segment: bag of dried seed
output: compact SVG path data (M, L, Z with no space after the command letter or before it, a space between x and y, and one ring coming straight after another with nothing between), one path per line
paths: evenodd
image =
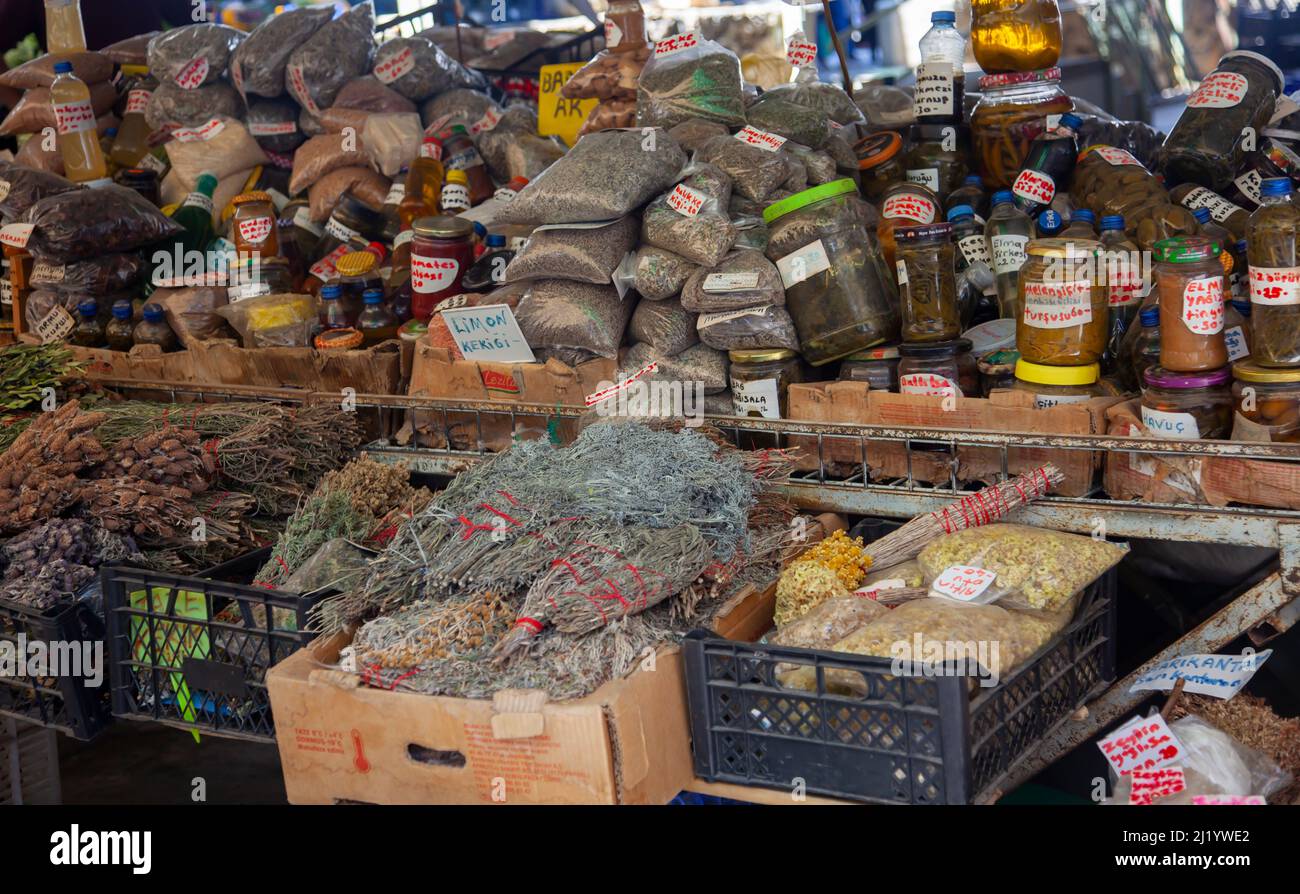
M700 266L676 254L653 246L643 245L637 251L633 265L633 280L632 285L642 298L652 301L661 301L679 294L686 281Z
M164 82L153 92L145 111L146 121L152 129L156 130L171 126L191 127L200 125L214 117L236 119L243 117L244 103L234 88L222 81L191 90L184 89L171 82Z
M420 111L423 124L431 134L459 125L470 128L490 113L503 114L501 107L490 97L484 93L473 89L457 88L436 95L422 104Z
M446 54L442 49L421 34L410 37L398 38L384 43L375 54L373 73L379 80L407 98L418 102L455 88L465 88L483 91L487 89L486 79L479 73L467 68Z
M139 253L116 253L77 262L63 264L40 261L34 264L29 280L33 287L60 292L72 292L97 297L122 291L137 283L144 275L146 266Z
M674 356L667 356L651 345L644 343L636 343L626 350L620 362L620 374L629 377L642 371L651 363L657 363L656 370L645 375L649 378L657 378L667 382L702 383L706 395L727 391L729 362L726 353L718 351L699 342Z
M817 112L823 117L842 125L866 121L862 111L842 88L819 80L815 51L810 54L805 51L810 44L803 32L796 32L787 44L787 56L796 67L795 79L790 83L772 87L764 96L800 105Z
M12 221L25 212L32 205L44 197L81 189L79 185L61 176L10 162L0 161L0 219Z
M688 119L703 119L734 127L746 123L740 63L736 55L717 42L703 39L699 32L687 32L657 42L638 79L638 126L670 128Z
M728 126L714 122L692 118L677 124L669 130L669 135L675 139L686 152L693 153L698 151L711 139L718 136L729 136Z
M183 229L136 191L112 184L95 189L84 189L48 196L34 203L23 216L23 222L35 225L27 247L36 258L52 262L67 262L99 257L110 253L129 252L179 235Z
M605 357L615 358L635 302L622 299L612 284L591 284L558 279L534 280L531 289L518 304L515 314L521 330L530 346L536 349L560 351L570 359Z
M331 107L336 108L355 109L378 114L382 113L395 114L400 113L417 114L417 105L371 75L366 75L347 82L339 91Z
M641 238L644 243L670 251L698 264L712 266L720 262L735 242L736 231L726 213L731 193L731 179L715 166L698 163L689 166L678 184L649 204L642 216Z
M736 249L726 256L723 261L711 268L700 267L688 280L682 291L683 305L689 310L702 313L736 310L764 305L785 305L785 292L779 271L761 252L748 249Z
M549 225L536 228L524 246L509 263L504 272L506 283L538 278L570 280L595 284L609 284L616 269L636 243L638 225L634 215L613 222L596 224L567 224Z
M733 191L753 201L762 203L792 175L788 159L779 149L784 141L778 137L774 140L769 140L759 132L746 129L735 137L727 136L714 137L704 144L698 154L698 160L716 166L731 177Z
M307 110L317 116L332 105L336 97L345 84L369 71L374 51L374 10L372 2L367 0L322 27L290 55L286 70L286 86L290 94Z
M820 149L829 139L831 128L828 120L823 112L769 94L764 95L748 107L746 114L749 125L780 136L813 149Z
M282 96L286 91L285 73L290 56L333 18L334 9L330 4L290 9L270 17L250 33L234 52L230 64L231 81L241 94L274 98Z
M817 151L790 140L783 146L783 150L802 165L805 183L804 187L825 184L839 177L836 160L824 151Z
M800 347L797 333L790 315L783 306L765 305L737 310L700 314L696 321L699 340L713 348L724 351L783 348L798 351Z
M171 82L183 89L192 90L218 81L227 69L232 55L246 37L243 31L224 25L207 22L183 26L162 32L150 42L148 49L148 65L151 73L161 84Z
M250 105L246 120L248 131L264 151L285 154L293 153L307 139L298 126L300 109L291 99L283 98L254 100Z
M886 607L870 599L854 596L842 596L826 599L794 621L781 627L778 632L767 637L767 642L773 645L811 649L827 649L873 620L889 611Z
M683 309L679 299L673 298L662 301L639 301L629 323L628 334L631 341L648 344L665 357L676 356L700 341L696 333L696 314Z

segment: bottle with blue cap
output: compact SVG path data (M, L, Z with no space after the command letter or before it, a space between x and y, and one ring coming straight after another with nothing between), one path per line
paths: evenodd
M1158 305L1142 307L1137 318L1139 324L1130 328L1121 347L1118 368L1114 371L1116 376L1124 385L1126 391L1139 391L1143 383L1145 370L1159 365L1160 355L1160 318Z
M931 18L932 26L920 40L921 64L917 67L914 94L914 116L918 122L929 124L961 123L964 109L964 63L967 39L955 26L955 12L951 10L933 11Z
M137 324L133 333L134 345L157 345L164 352L175 351L178 346L178 341L175 333L165 319L165 313L161 305L155 302L150 302L144 306L142 313L143 319Z
M462 285L463 289L468 292L489 292L505 284L505 270L516 255L515 251L507 249L505 236L501 234L488 234L485 241L486 250L483 254L466 273Z
M1056 236L1064 229L1065 221L1058 212L1049 208L1039 213L1035 221L1038 238L1051 238Z
M115 351L128 352L134 344L133 334L134 328L134 322L133 317L134 309L131 301L123 299L114 303L111 310L112 318L105 327L105 335L108 348Z
M1072 113L1064 113L1055 128L1047 130L1034 139L1030 146L1021 169L1011 186L1018 206L1031 216L1051 204L1057 193L1067 187L1079 152L1077 134L1083 120Z
M320 291L320 305L318 315L321 330L329 330L351 328L355 321L351 318L343 301L343 290L340 284L335 283L323 286Z
M1085 240L1093 240L1097 239L1096 218L1091 210L1081 208L1072 210L1069 223L1059 235L1059 238Z
M962 186L950 193L946 200L946 207L951 208L961 205L966 205L970 207L978 223L983 226L989 212L989 195L985 190L982 178L978 175L973 174L965 177Z
M69 340L75 345L88 348L99 348L104 346L106 342L104 325L98 319L98 303L94 300L87 299L77 304L77 311L79 319L75 328L72 332Z
M107 178L107 168L102 147L97 132L97 122L88 86L74 75L71 62L59 61L54 64L55 76L50 88L50 100L54 114L59 152L65 167L65 176L74 182L83 183Z
M1101 271L1106 281L1109 313L1107 346L1102 359L1103 373L1110 374L1115 372L1126 334L1132 327L1144 299L1150 292L1151 274L1143 268L1144 256L1137 245L1127 237L1124 216L1116 214L1102 216L1099 240L1102 246Z
M974 263L983 263L991 269L992 260L989 254L983 228L976 220L972 206L962 204L951 207L947 213L947 220L952 226L953 242L957 246L956 271L959 275Z
M992 196L992 207L985 229L986 240L992 257L997 289L998 300L1003 317L1014 318L1016 313L1019 273L1027 258L1026 247L1032 235L1033 224L1028 215L1015 204L1015 195L1009 190L999 190Z
M397 332L400 322L387 305L382 289L368 289L363 294L363 309L358 318L356 328L363 335L363 347L371 347L397 337Z
M1249 286L1253 337L1252 360L1264 367L1300 367L1300 208L1294 200L1293 185L1288 177L1267 178L1261 182L1259 207L1251 214L1246 234Z

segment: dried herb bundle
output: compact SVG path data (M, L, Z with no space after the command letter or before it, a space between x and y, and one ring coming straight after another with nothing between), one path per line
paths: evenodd
M0 531L19 531L38 521L55 517L80 500L83 483L77 476L82 470L105 460L106 455L100 441L90 432L104 420L100 413L82 414L78 401L69 401L54 411L40 415L0 457Z
M45 388L56 386L68 375L80 372L81 367L74 363L72 353L61 342L39 345L12 345L0 350L0 410L15 410L23 408L42 399Z

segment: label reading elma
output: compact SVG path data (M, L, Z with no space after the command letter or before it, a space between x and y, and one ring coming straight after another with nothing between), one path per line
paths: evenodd
M777 379L771 378L743 381L732 378L731 383L733 399L733 406L735 414L742 417L757 415L769 419L781 419Z

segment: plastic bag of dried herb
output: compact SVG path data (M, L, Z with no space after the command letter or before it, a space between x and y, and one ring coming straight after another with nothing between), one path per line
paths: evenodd
M23 222L35 225L27 248L39 260L63 262L99 257L106 254L131 251L179 235L183 229L136 191L113 184L94 189L83 189L46 197L33 204L23 216Z
M246 120L248 132L265 151L286 154L291 153L307 139L298 126L300 108L288 97L255 100L251 103Z
M456 88L437 95L422 104L420 111L423 123L430 132L437 132L449 128L458 124L470 128L490 112L502 113L502 109L492 98L481 92L472 89Z
M737 310L700 314L696 322L699 340L713 348L723 351L774 348L784 348L799 351L799 340L791 317L783 306L765 305Z
M761 251L765 251L769 240L768 227L761 217L753 217L735 216L732 221L737 231L737 239L734 247Z
M117 253L66 264L36 263L28 280L33 287L61 292L72 292L97 297L127 289L141 279L147 267L138 253Z
M784 137L813 149L818 149L824 146L830 135L831 128L828 120L823 112L767 93L748 107L746 114L749 125Z
M483 91L487 90L487 81L480 73L470 70L449 56L431 41L419 34L411 37L394 39L380 46L375 56L373 72L374 76L407 98L418 102L455 88L466 88Z
M791 176L791 169L788 163L788 157L778 150L774 151L728 136L718 136L707 141L698 153L698 160L717 166L732 178L733 191L756 202L763 202L775 190Z
M732 251L721 263L711 268L700 268L688 280L682 291L682 303L689 310L704 313L734 310L768 304L785 305L785 294L779 270L761 252L748 249L738 249Z
M669 135L675 139L686 152L694 153L701 149L705 143L717 136L725 136L730 135L727 126L715 122L691 118L678 124L669 130Z
M252 95L273 98L282 96L286 91L285 73L290 55L333 18L334 8L328 5L291 9L270 17L250 33L235 51L230 63L230 73L233 84L245 96Z
M496 218L497 223L535 224L588 222L621 218L673 183L686 160L679 146L661 129L605 131L583 136L572 149L521 190Z
M497 127L480 133L476 139L476 146L493 176L500 182L507 182L515 177L523 177L531 181L566 153L564 147L551 137L543 137L536 134L536 121L534 115L532 127L525 129L516 129L508 124L508 120L517 120L527 115L521 109L510 109L503 116Z
M674 382L689 383L702 382L706 394L716 394L727 390L729 363L727 354L699 343L674 356L666 356L648 343L638 343L631 346L622 357L619 368L621 375L631 376L643 370L651 363L658 363L658 368L653 372L647 373L643 378Z
M176 28L161 33L150 42L148 49L148 63L151 74L161 83L171 82L185 89L192 89L217 82L228 67L232 54L246 38L245 33L229 26L213 23L199 23Z
M322 27L290 55L286 70L286 86L290 94L306 109L316 115L333 104L338 93L347 82L364 74L369 70L374 50L374 8L370 0L365 1Z
M665 249L698 264L712 266L720 262L735 242L737 232L726 214L731 192L731 179L715 166L697 162L688 167L679 183L650 203L643 213L641 233L645 244Z
M783 150L800 163L804 170L804 177L807 185L820 185L838 179L837 161L825 151L814 150L792 141L783 145Z
M633 215L601 225L551 225L536 228L524 246L509 263L504 272L505 283L538 278L570 280L595 284L609 284L616 269L636 243L638 223Z
M633 287L642 298L651 301L660 301L679 294L687 279L698 269L698 265L672 252L644 244L638 249L633 264Z
M573 356L585 353L595 357L615 357L633 307L634 301L621 299L613 284L600 285L557 279L534 280L530 290L520 301L515 311L519 326L530 346L546 350L564 349Z
M818 112L823 117L842 125L867 121L862 111L848 94L839 86L822 82L818 79L816 62L800 66L793 82L776 86L767 91L763 96L799 105ZM803 40L803 34L795 34L792 39Z
M238 119L244 115L244 103L234 88L223 82L215 83L192 90L187 90L165 81L153 92L145 111L146 122L155 130L171 125L188 126L198 126L215 117Z
M698 31L681 35L675 35L657 43L638 80L637 126L672 127L691 118L713 121L732 127L743 125L746 119L740 63L737 56L717 42L702 39Z
M628 329L628 337L635 342L648 344L664 356L671 357L681 353L701 340L696 334L696 314L684 309L678 298L659 301L640 301L631 318Z
M27 211L32 204L47 196L73 191L82 187L61 176L8 162L0 161L0 219L11 221Z

